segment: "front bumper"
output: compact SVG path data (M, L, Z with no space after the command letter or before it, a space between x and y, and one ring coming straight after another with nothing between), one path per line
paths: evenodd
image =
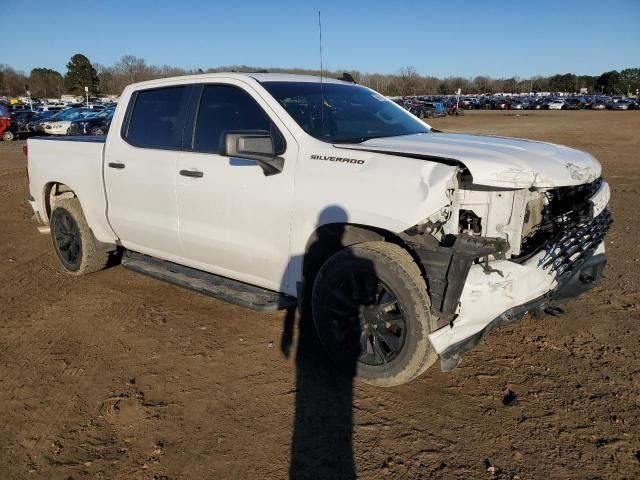
M557 241L522 263L518 263L508 260L493 260L486 265L474 263L469 270L459 301L458 315L452 322L430 334L429 339L440 356L442 370L449 371L456 367L463 354L476 345L496 326L520 319L528 312L541 313L555 304L566 302L597 285L602 277L602 271L606 263L604 236L612 222L610 212L606 208L590 222L568 231Z
M583 293L599 284L607 260L604 250L604 244L601 244L597 253L590 258L570 277L552 289L540 294L540 288L534 288L531 295L526 295L527 287L534 286L535 282L531 282L527 272L507 280L501 279L489 284L488 288L494 290L493 295L487 292L483 302L474 301L471 297L467 303L468 310L477 309L477 315L468 315L466 319L457 318L467 324L456 332L449 326L432 333L429 337L440 357L442 371L451 371L456 367L465 353L476 346L496 327L520 320L528 313L544 314L548 307L568 302ZM531 298L526 300L499 313L495 312L513 301L513 297L503 298L513 294L515 290ZM480 294L479 290L471 287L468 297ZM482 317L490 319L485 321Z

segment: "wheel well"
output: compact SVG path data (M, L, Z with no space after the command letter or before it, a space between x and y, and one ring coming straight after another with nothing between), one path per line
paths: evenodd
M373 241L382 241L397 244L408 252L414 260L418 258L414 251L395 233L382 229L365 225L342 223L333 223L323 225L317 228L308 240L305 251L302 276L306 287L312 286L317 273L326 260L343 248L361 243ZM420 262L416 262L424 276L424 272Z
M70 187L63 183L59 182L49 182L44 189L44 203L47 220L49 220L51 216L52 207L56 200L57 199L68 198L72 198L76 196L74 191Z

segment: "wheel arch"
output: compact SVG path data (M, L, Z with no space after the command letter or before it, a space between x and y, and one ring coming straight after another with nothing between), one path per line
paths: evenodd
M43 194L43 198L44 210L47 222L50 221L52 209L56 199L70 198L77 197L77 195L73 188L62 182L58 181L51 181L44 185Z
M396 233L380 228L367 225L347 223L329 223L317 227L310 236L306 244L302 268L302 279L306 289L312 285L321 266L333 255L344 248L361 243L373 241L381 241L396 244L408 252L414 260L424 277L423 267L419 261L416 252Z

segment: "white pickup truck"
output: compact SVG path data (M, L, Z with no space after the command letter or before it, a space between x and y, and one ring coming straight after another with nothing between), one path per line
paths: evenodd
M440 357L443 370L454 369L463 353L477 344L494 326L521 318L526 312L560 314L563 303L599 283L606 260L603 239L611 223L608 184L601 179L601 166L589 153L548 143L492 136L439 133L380 94L349 81L296 75L219 73L155 80L128 86L122 94L107 137L29 139L28 146L29 200L42 231L50 231L54 248L64 268L75 276L103 269L111 258L120 259L125 267L258 310L309 307L321 343L337 363L354 362L359 380L382 386L400 385L418 376Z

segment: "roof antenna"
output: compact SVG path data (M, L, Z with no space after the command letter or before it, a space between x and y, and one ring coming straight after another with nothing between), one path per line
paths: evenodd
M321 12L319 9L318 14L319 38L319 43L320 65L320 79L321 101L321 135L324 130L323 125L324 127L324 106L323 83L323 67L322 44L322 31L321 16Z

